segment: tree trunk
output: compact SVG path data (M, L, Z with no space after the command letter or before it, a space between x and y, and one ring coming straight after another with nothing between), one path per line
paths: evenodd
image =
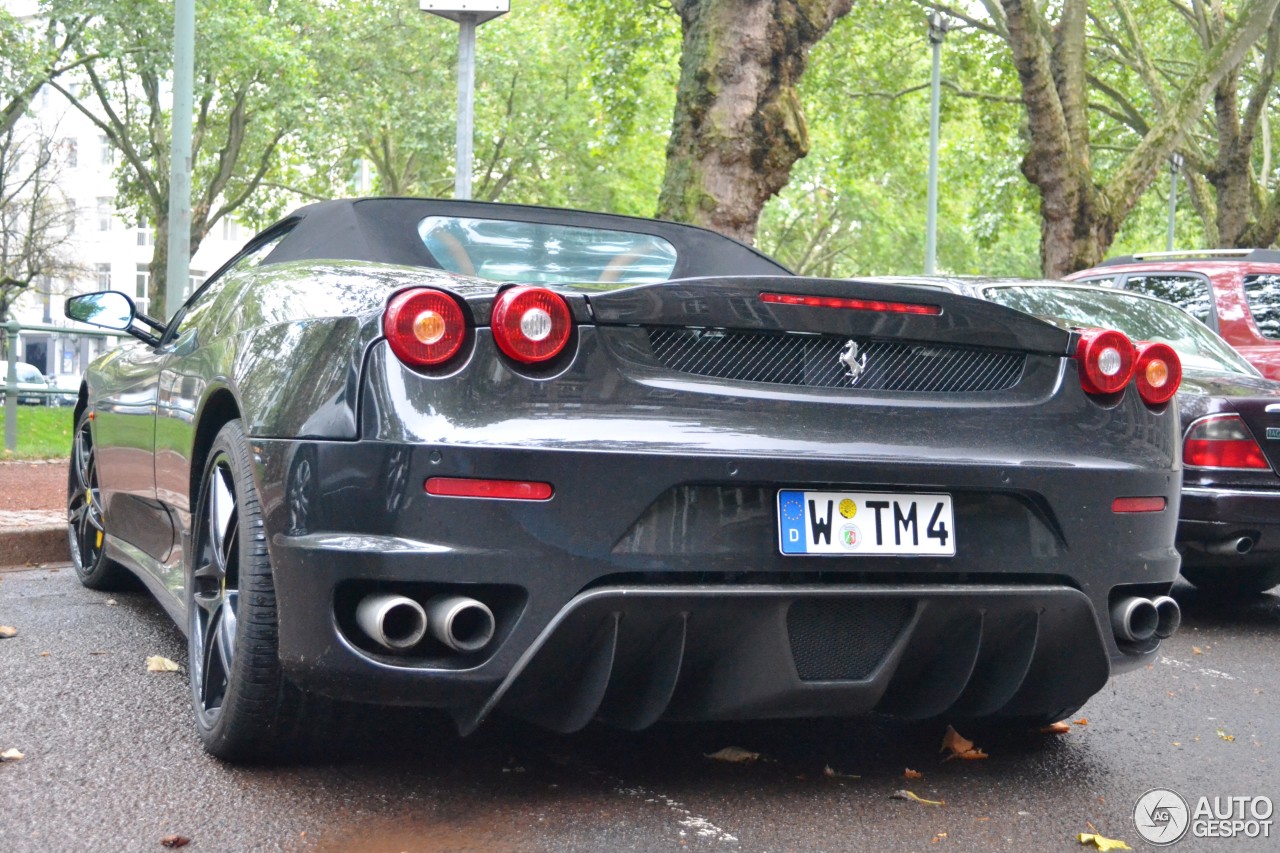
M148 315L156 319L163 320L167 319L170 313L166 304L167 261L168 255L168 216L156 217L154 250L149 269L148 298Z
M805 69L810 48L826 34L836 19L850 11L852 0L672 0L682 22L683 38L680 79L665 174L657 211L659 217L701 225L751 243L764 203L786 185L794 163L809 152L808 130L796 87Z
M1020 79L1030 142L1021 170L1041 195L1041 258L1044 275L1056 278L1101 262L1119 228L1226 75L1241 62L1245 54L1266 29L1276 9L1277 0L1244 0L1234 23L1205 52L1185 81L1181 93L1150 126L1150 130L1105 186L1097 184L1090 163L1087 129L1080 126L1084 62L1083 15L1087 0L1065 0L1059 23L1050 27L1034 0L1000 0L1006 19L1007 38Z

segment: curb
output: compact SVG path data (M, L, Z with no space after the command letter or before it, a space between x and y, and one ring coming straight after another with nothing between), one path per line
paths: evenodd
M0 512L0 572L21 571L44 563L66 563L70 558L65 517L62 512L21 511L17 512Z

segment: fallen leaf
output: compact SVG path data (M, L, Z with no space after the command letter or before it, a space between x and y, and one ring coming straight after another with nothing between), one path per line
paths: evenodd
M1068 733L1071 729L1070 725L1064 721L1060 721L1046 726L1040 729L1040 734L1063 734Z
M189 844L192 839L176 834L171 834L161 839L160 844L167 848L178 848L183 847Z
M49 651L43 651L38 655L42 657L47 657L51 656L51 652Z
M179 671L179 665L173 661L163 656L149 656L146 660L147 671L152 672L175 672Z
M0 763L15 761L20 761L25 757L24 754L15 748L10 748L0 753Z
M1179 742L1172 742L1172 745L1176 747L1181 747L1183 743Z
M1233 742L1235 739L1235 735L1227 734L1224 729L1218 728L1216 731L1217 736L1221 739L1228 742Z
M975 747L974 743L960 735L952 726L948 725L940 751L951 751L944 759L945 761L957 758L968 760L985 759L989 757L987 753Z
M828 765L824 767L823 775L829 778L854 779L861 779L860 775L846 774L837 772Z
M923 773L906 767L903 774L904 778L908 780L918 780L923 778Z
M1192 651L1194 655L1202 655L1203 653L1200 647L1196 646L1192 646Z
M941 806L945 804L945 801L935 801L922 798L910 791L905 789L896 791L889 798L906 800L927 805Z
M1075 725L1080 726L1085 726L1089 725L1089 720L1083 717L1072 721Z
M1081 833L1076 837L1080 844L1087 846L1091 844L1101 851L1122 850L1129 850L1133 849L1123 841L1107 838L1099 834L1093 833Z
M751 763L761 758L760 753L754 752L735 746L730 746L721 749L714 753L709 754L705 754L705 757L719 761L731 763Z
M0 639L4 639L11 638L17 635L17 629L11 626L4 625L0 625Z

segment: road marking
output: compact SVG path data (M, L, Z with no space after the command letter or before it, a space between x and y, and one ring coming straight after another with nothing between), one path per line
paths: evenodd
M610 777L615 786L615 792L643 799L647 802L663 804L672 811L686 816L677 820L680 825L693 831L697 836L727 842L738 842L739 839L705 818L693 814L690 810L683 808L683 804L659 793L640 787L627 787L620 780Z
M1186 662L1164 656L1160 656L1160 663L1178 669L1183 669L1198 674L1213 678L1217 678L1225 680L1238 680L1235 676L1219 670L1204 668L1197 668L1192 666Z
M549 755L551 759L562 766L571 766L580 771L607 783L616 793L643 800L644 802L664 805L668 810L683 816L677 819L678 824L693 832L696 836L731 843L739 843L738 838L706 818L702 817L683 807L682 803L657 792L638 786L630 786L623 780L579 758L559 755ZM685 830L681 830L681 835L685 834Z

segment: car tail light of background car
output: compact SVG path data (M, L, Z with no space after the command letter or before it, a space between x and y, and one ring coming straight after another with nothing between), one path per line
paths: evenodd
M1196 421L1187 429L1184 441L1183 456L1184 465L1189 467L1208 468L1268 470L1270 466L1261 448L1240 416L1235 414L1210 415Z
M558 355L568 343L572 330L572 319L568 305L560 295L544 288L525 286L516 286L503 291L494 302L491 320L492 334L500 350L510 358L524 364L535 364L547 361Z
M456 300L446 292L425 288L415 288L397 293L389 302L383 317L384 333L393 352L403 363L415 367L439 367L459 352L466 337L467 325L464 313Z

